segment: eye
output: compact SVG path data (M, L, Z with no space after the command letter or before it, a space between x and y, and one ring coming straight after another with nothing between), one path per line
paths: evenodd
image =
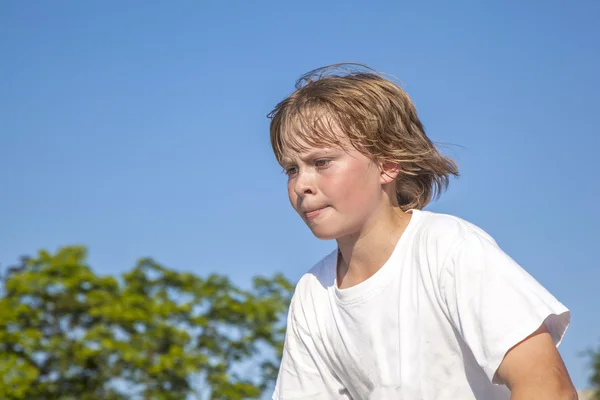
M294 166L290 166L292 167L285 167L283 171L286 175L291 176L295 175L297 172L298 168Z
M330 165L331 160L325 159L319 159L315 161L315 166L319 168L324 168Z

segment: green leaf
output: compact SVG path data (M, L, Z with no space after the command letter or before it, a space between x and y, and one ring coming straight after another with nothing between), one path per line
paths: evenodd
M36 257L26 258L3 277L0 300L0 399L120 400L132 398L178 400L207 389L213 399L256 399L274 382L283 344L285 318L293 287L281 274L272 278L256 277L251 290L244 290L236 286L225 276L211 274L204 278L166 268L150 258L141 258L132 269L121 276L98 276L87 263L87 250L83 245L60 248L55 254L40 249ZM238 376L232 372L241 364L251 372L249 376Z

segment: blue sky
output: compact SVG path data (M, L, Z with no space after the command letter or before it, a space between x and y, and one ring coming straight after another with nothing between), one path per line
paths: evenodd
M77 243L89 246L91 264L99 273L116 274L131 268L138 257L149 256L170 267L205 274L220 271L245 286L253 275L283 271L293 282L336 244L315 240L287 203L285 178L270 152L267 115L275 104L293 90L294 80L304 72L331 63L356 60L398 77L414 100L429 135L459 162L462 176L451 184L449 191L427 209L458 215L484 228L515 259L572 310L572 324L560 349L577 387L586 387L589 372L583 351L600 343L598 242L600 237L599 131L596 124L600 78L600 2L529 1L327 2L310 0L299 3L270 1L86 2L2 2L0 12L0 264L11 265L21 255Z

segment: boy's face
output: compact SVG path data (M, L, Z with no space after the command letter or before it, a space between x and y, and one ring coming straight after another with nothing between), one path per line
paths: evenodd
M322 148L305 145L306 149L301 152L285 152L281 163L288 176L288 193L291 204L311 230L315 236L321 239L336 239L359 233L366 228L383 205L382 174L377 164L354 148L347 138L340 136L343 148L337 147Z

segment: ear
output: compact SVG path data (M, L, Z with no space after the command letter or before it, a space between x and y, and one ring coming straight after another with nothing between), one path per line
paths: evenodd
M381 184L388 184L394 182L398 175L401 171L400 164L396 162L386 162L388 161L380 163L381 179Z

